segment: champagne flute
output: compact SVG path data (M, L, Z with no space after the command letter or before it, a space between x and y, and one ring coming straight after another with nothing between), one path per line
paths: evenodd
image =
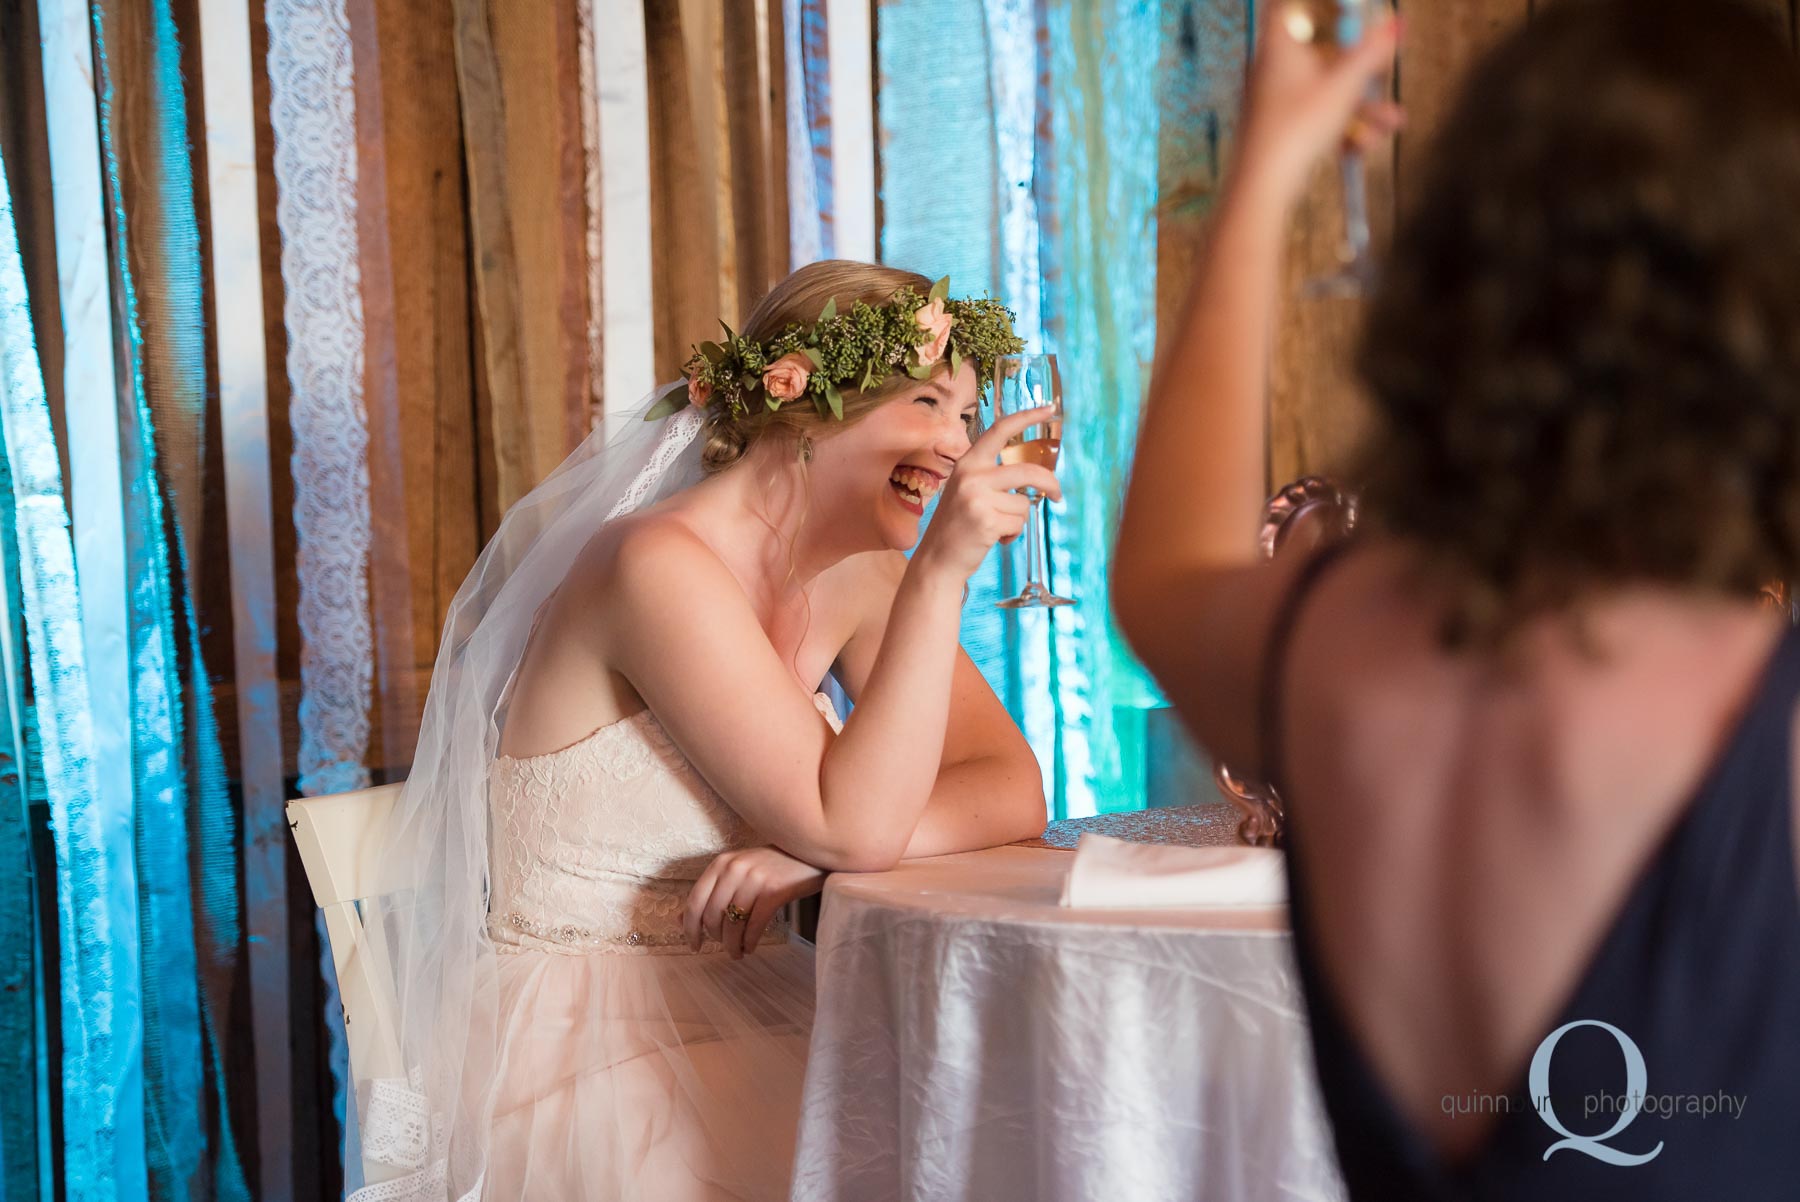
M1054 411L1046 420L1027 427L1001 450L1000 459L1007 463L1031 463L1055 470L1059 458L1063 415L1062 391L1056 357L1051 354L1023 354L998 357L994 369L994 402L997 413L1004 414L1046 407ZM1056 595L1045 582L1050 552L1044 494L1026 488L1032 506L1024 534L1027 561L1026 582L1017 596L996 603L1006 609L1051 608L1074 604L1074 600Z
M1371 248L1366 161L1361 149L1347 142L1339 156L1339 173L1344 206L1344 227L1339 249L1339 265L1335 270L1305 282L1304 295L1316 298L1359 298L1373 290L1375 271ZM1343 50L1360 43L1378 13L1378 0L1291 0L1282 16L1287 30L1297 41ZM1367 99L1379 100L1383 94L1380 81L1371 81Z

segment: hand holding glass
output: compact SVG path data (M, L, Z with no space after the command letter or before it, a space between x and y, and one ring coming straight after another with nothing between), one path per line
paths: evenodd
M1346 221L1339 253L1340 265L1335 271L1306 281L1305 294L1312 297L1361 297L1372 289L1375 271L1372 257L1365 158L1360 148L1347 142L1338 160ZM1365 36L1380 10L1376 0L1289 0L1282 19L1287 31L1296 41L1343 50L1355 46ZM1380 100L1382 87L1378 82L1370 84L1369 100Z
M994 401L997 413L1004 414L1042 408L1051 409L1048 419L1026 428L1001 450L1000 459L1007 463L1031 463L1054 471L1059 460L1063 421L1063 400L1057 361L1053 354L1003 356L996 360L994 371ZM1044 495L1027 488L1032 510L1024 531L1027 558L1026 583L1018 595L997 603L1000 608L1051 608L1074 604L1074 600L1054 594L1046 582L1049 546Z

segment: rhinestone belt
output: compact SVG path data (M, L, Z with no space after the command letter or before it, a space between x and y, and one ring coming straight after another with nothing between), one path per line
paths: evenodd
M510 910L498 920L490 920L490 929L502 926L525 933L546 942L573 949L648 949L686 947L688 942L685 932L646 932L635 929L623 934L607 934L572 924L555 924L542 922ZM786 942L785 924L773 923L764 937L764 942ZM719 950L723 946L712 939L702 945L702 951Z

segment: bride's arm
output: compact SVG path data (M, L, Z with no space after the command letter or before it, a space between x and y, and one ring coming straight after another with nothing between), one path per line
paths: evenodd
M598 602L607 617L603 639L606 664L626 677L693 764L746 821L792 855L827 870L874 870L891 866L905 853L937 784L960 652L957 640L964 583L996 540L1017 534L1026 515L1023 500L1011 491L1029 485L1057 494L1055 478L1046 469L997 464L997 449L1039 413L1004 417L976 443L943 492L938 516L898 583L883 640L859 692L857 709L836 738L764 633L748 599L726 567L698 538L672 522L645 522L618 535Z
M998 845L1042 834L1047 816L1040 764L1009 714L965 652L958 645L944 742L930 799L904 853L910 859ZM887 637L890 611L906 569L906 560L897 554L874 558L861 589L866 616L842 651L833 673L858 705L878 652Z

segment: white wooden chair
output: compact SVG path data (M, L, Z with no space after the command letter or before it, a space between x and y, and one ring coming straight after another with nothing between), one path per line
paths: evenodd
M405 884L393 865L380 863L386 827L402 786L394 784L352 792L290 801L286 811L306 876L324 917L342 1005L353 1087L351 1104L362 1108L368 1081L407 1077L398 1037L398 1002L383 925L378 921L364 922L364 902ZM374 1182L402 1175L400 1170L378 1162L365 1161L366 1180Z

